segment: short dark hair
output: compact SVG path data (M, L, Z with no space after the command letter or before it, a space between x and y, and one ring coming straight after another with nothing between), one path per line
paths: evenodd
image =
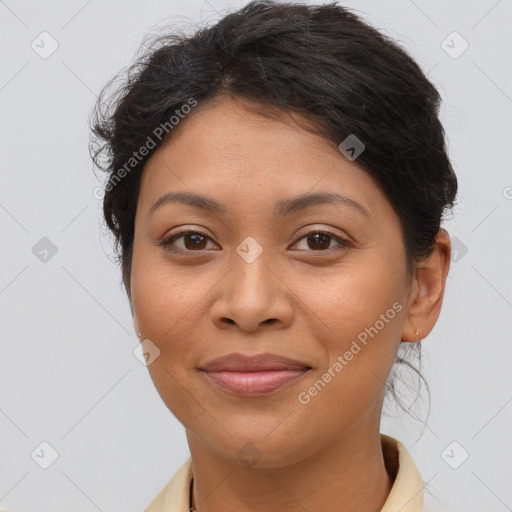
M249 100L262 107L259 114L276 116L285 111L297 113L314 124L318 133L339 144L353 134L366 146L356 161L380 186L400 218L409 276L415 272L417 262L431 255L443 215L454 203L457 190L457 180L447 155L444 130L438 116L441 96L413 59L394 41L372 27L348 9L335 4L309 5L261 0L251 2L239 10L225 16L212 26L197 29L192 35L173 33L158 37L143 51L120 84L116 76L102 91L91 118L91 156L98 167L109 174L112 185L104 190L103 210L107 225L115 237L116 252L122 265L123 283L130 299L130 275L134 233L134 221L142 171L145 161L173 133L169 128L148 155L134 163L132 170L113 183L112 178L133 156L133 152L145 145L158 126L169 126L169 119L193 99L200 105L224 95ZM107 97L113 85L116 91Z

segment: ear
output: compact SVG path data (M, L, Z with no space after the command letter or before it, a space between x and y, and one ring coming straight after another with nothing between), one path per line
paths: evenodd
M413 278L408 301L402 333L402 341L411 342L416 342L427 337L432 330L438 319L441 309L444 293L446 280L450 266L451 248L450 237L446 230L441 228L436 237L435 247L430 257L418 263L417 275Z
M132 310L132 319L135 331L135 334L138 335L139 331L139 329L137 319L135 315Z
M139 329L138 324L133 305L132 296L133 298L132 292L131 279L129 285L129 292L127 295L128 300L132 317L132 320L136 335L138 335L139 331Z

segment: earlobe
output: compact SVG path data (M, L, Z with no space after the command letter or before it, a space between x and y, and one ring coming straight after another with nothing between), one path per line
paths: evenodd
M447 277L450 265L451 248L450 237L446 230L441 229L438 233L432 255L418 264L418 270L411 289L408 306L405 314L405 318L401 340L408 342L416 342L427 337L432 330L438 319L441 309Z
M138 322L135 314L133 312L132 318L133 324L135 331L139 336L140 334L138 324Z

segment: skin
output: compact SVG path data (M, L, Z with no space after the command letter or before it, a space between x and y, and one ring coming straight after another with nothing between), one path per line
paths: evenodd
M399 217L372 177L338 151L337 145L299 127L291 116L267 120L246 110L242 100L219 98L207 105L198 106L145 165L137 208L131 279L131 292L135 329L157 346L161 353L147 368L164 403L185 428L192 458L194 481L193 505L199 512L293 510L380 511L393 484L385 466L378 432L386 381L401 341L414 342L429 335L439 317L450 260L449 235L441 229L432 257L422 262L416 278L408 278ZM196 369L205 362L233 352L248 354L271 352L307 362L313 369L295 382L263 397L236 397L223 392ZM397 301L403 307L307 405L299 403L297 394L308 390L366 328L373 325ZM343 193L366 208L369 217L344 204L319 204L281 219L273 215L275 201L320 191ZM179 203L166 203L149 215L150 207L166 192L192 192L208 196L227 208L227 213L213 213ZM198 250L186 235L174 241L175 252L157 243L182 230L200 231L207 236ZM247 236L254 238L264 251L250 264L235 251ZM250 441L260 457L254 466L245 465L238 456ZM320 229L333 235L320 242L308 236ZM342 247L335 235L351 242Z

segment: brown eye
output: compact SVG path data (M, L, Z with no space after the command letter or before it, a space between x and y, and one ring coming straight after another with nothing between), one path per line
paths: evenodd
M332 249L334 247L330 247L332 240L338 242L338 246L347 247L351 244L349 241L342 238L331 233L326 232L322 231L313 231L298 239L301 240L306 240L307 247L300 249L301 250L324 251Z
M208 242L213 242L209 236L197 231L184 231L173 235L162 241L158 245L162 246L167 249L182 252L198 252L208 250ZM299 249L300 250L320 252L325 252L333 249L335 250L351 246L349 241L331 233L317 230L309 233L301 237L298 241L305 240L307 246ZM333 241L337 242L338 246L330 247ZM176 242L181 240L181 246Z
M206 250L207 242L212 240L207 236L201 232L193 231L186 231L175 234L168 238L162 241L159 245L181 251L197 251ZM182 246L176 246L176 241L182 239Z

